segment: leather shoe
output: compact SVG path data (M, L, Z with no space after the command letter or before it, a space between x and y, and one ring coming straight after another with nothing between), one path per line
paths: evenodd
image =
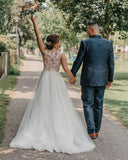
M98 137L98 133L94 133L96 134L96 137Z
M89 133L89 135L91 139L95 139L99 136L95 133L91 133L90 135Z

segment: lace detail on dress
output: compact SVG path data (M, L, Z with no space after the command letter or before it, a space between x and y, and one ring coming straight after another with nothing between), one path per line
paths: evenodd
M60 66L60 62L61 54L59 51L54 51L54 52L49 50L45 50L44 57L43 55L44 65L44 70L51 71L59 71Z

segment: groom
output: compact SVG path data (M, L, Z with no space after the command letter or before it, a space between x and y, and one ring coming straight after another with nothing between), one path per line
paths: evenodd
M99 34L99 29L100 29L99 25L95 22L90 22L88 25L87 30L88 36L89 34L89 39L81 41L81 43L79 51L75 61L71 70L74 76L75 76L81 65L83 62L81 77L81 83L80 81L81 86L82 96L81 96L83 104L84 112L85 119L86 121L88 133L91 138L94 139L98 137L98 133L101 127L102 114L103 106L103 100L105 88L110 88L112 81L113 83L114 65L114 64L113 46L111 42L107 40L102 38Z

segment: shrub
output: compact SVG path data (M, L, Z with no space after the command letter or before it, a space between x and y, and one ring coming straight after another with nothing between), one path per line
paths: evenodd
M20 75L20 71L13 65L12 67L11 65L8 71L8 75Z
M17 61L16 62L14 65L10 66L10 67L8 71L8 75L20 75L19 66L21 65L21 61L19 60Z
M4 52L8 51L5 44L6 43L0 42L0 52Z

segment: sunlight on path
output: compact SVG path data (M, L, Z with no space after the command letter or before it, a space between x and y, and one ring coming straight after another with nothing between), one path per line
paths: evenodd
M9 111L6 125L5 130L5 137L1 146L0 147L0 160L127 160L128 156L128 129L127 129L120 124L115 118L108 113L109 112L104 111L104 113L101 131L100 131L98 139L94 140L95 145L96 143L96 148L91 152L84 153L78 154L73 154L71 155L59 153L40 152L33 150L14 149L10 149L8 145L15 135L19 126L20 122L25 111L27 105L32 98L34 94L34 91L38 81L40 74L43 69L43 65L42 60L37 57L33 55L26 55L26 60L23 61L24 65L22 66L22 70L21 74L18 78L18 82L15 88L13 93L11 102L8 108ZM66 81L66 83L70 97L71 97L76 109L79 113L81 117L84 124L85 124L85 122L83 114L83 110L81 100L81 96L80 89L75 87L71 85Z

